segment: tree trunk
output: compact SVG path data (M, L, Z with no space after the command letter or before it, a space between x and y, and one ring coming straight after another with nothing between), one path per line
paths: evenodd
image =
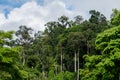
M89 43L90 42L86 41L87 47L87 53L89 56Z
M61 47L61 73L63 69L63 62L62 64L63 60L63 56L62 49Z
M43 79L46 79L45 73L44 68L45 70L44 64L42 64L42 73Z
M74 72L76 72L76 50L74 53Z
M77 77L77 80L79 80L79 48L78 50L78 66L77 64L78 68Z
M22 59L22 63L24 67L25 64L25 52L23 50Z

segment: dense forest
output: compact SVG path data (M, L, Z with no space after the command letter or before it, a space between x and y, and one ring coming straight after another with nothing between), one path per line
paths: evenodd
M110 20L107 20L105 16L103 14L98 11L94 10L90 10L89 12L90 18L86 20L80 15L78 15L71 20L66 16L64 15L60 17L57 21L51 21L45 24L45 28L46 27L44 31L39 31L35 33L33 29L28 27L24 25L20 25L19 30L15 31L4 31L0 30L0 80L120 80L120 25L120 11L116 9L113 9L113 13L111 15Z

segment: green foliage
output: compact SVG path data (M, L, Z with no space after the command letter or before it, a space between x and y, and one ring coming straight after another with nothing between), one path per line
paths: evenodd
M1 46L0 49L0 70L1 74L5 77L1 78L4 80L5 79L13 80L17 79L17 78L21 80L25 78L26 77L21 76L25 74L23 73L21 73L21 71L19 67L20 61L20 53L21 47L9 47L9 45L6 46L8 47ZM9 31L11 32L1 32L0 37L1 35L0 41L2 41L1 45L2 43L2 45L6 45L6 43L10 41L12 38L12 36L13 32ZM2 77L1 75L0 77Z
M116 9L113 9L113 12L111 18L111 24L116 26L120 25L120 11Z
M54 75L54 72L52 71L50 71L50 78L49 76L47 80L74 80L75 78L75 77L74 73L68 72L69 71L63 72L58 73L60 74Z
M119 38L120 36L120 26L119 26L112 28L105 31L97 36L96 43L96 48L102 51L103 51L103 53L108 50L109 52L114 49L117 48L119 48L120 44L119 46L120 42L119 44L120 40Z
M85 69L81 69L81 73L80 73L82 77L82 80L98 80L96 79L105 80L119 80L120 75L119 77L120 70L118 62L119 63L120 61L120 43L119 45L120 41L119 37L120 33L120 26L118 26L107 30L106 30L98 35L96 41L96 49L100 50L101 51L101 55L95 55L89 56L85 56L86 63L85 65Z
M5 32L4 31L0 31L0 46L7 45L8 45L10 41L8 41L12 39L12 34L15 32L11 31Z
M19 73L20 77L22 77L24 79L28 78L28 72L24 71L25 70L20 70Z
M32 33L33 29L26 27L28 26L20 26L18 31L15 32L16 38L17 36L16 40L13 40L12 37L13 31L6 32L2 31L0 31L0 74L1 72L0 79L3 80L79 80L77 79L84 80L117 80L119 77L120 68L119 67L120 65L118 64L120 60L120 38L119 40L120 34L120 30L119 26L108 30L104 31L105 29L109 28L108 21L107 21L105 16L98 11L92 10L88 13L90 14L90 18L87 20L83 20L82 16L79 15L74 18L74 20L70 20L67 16L62 16L56 21L51 21L45 24L46 28L44 32L38 31L38 32L34 34ZM118 18L117 20L115 16L113 18L113 22L118 22L119 24ZM114 15L116 15L118 11L116 11ZM80 77L79 76L79 69L80 71ZM98 36L96 35L99 34Z

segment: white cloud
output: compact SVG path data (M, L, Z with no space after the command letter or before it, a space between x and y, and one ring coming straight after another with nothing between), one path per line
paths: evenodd
M38 0L26 0L30 2L28 2L24 3L21 7L12 9L8 15L8 17L6 20L4 13L0 13L0 29L5 30L17 30L20 25L26 25L26 26L34 28L36 30L44 30L44 24L48 22L49 21L57 20L57 18L63 15L65 15L71 18L71 17L75 17L77 15L82 15L85 19L88 18L88 11L94 9L99 11L104 14L107 18L109 18L111 13L112 13L112 9L115 8L120 9L119 2L120 4L120 0L89 0L68 0L44 0L44 1L43 5L37 4ZM70 7L72 7L72 9L67 9Z
M84 14L86 14L82 16L86 17L88 16L84 16L90 11L88 10L93 10L94 9L100 11L102 13L109 19L110 16L112 12L112 9L115 8L120 9L120 4L119 6L120 0L68 0L70 1L66 0L61 0L63 1L67 4L65 5L72 5L73 6L75 11L79 11L83 13Z
M10 13L9 15L8 13L8 17L6 20L3 14L0 15L0 19L4 19L2 21L4 22L0 23L0 29L7 30L17 30L20 25L25 25L29 27L31 27L36 30L44 30L45 26L44 28L44 24L48 22L49 21L55 20L62 15L66 15L70 17L71 17L78 14L77 12L72 11L68 10L65 4L66 3L64 3L60 1L54 1L49 4L47 4L43 6L39 5L34 1L30 2L28 2L24 4L19 8L14 8Z
M4 14L2 13L0 13L0 24L4 24L6 19Z

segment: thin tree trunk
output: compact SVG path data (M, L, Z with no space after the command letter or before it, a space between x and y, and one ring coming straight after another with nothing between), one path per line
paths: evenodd
M63 60L63 56L62 49L61 47L61 73L63 69L63 62L62 64Z
M42 71L43 79L46 79L44 68L45 68L43 63L42 65Z
M76 72L76 50L74 53L74 72Z
M25 52L23 50L22 59L23 67L25 64Z
M58 73L57 65L55 65L55 75L59 74Z
M89 56L89 43L90 42L86 41L87 47L87 53Z
M45 79L45 73L43 69L42 73L43 75L43 79Z
M79 48L78 50L78 71L77 76L77 80L79 80Z

